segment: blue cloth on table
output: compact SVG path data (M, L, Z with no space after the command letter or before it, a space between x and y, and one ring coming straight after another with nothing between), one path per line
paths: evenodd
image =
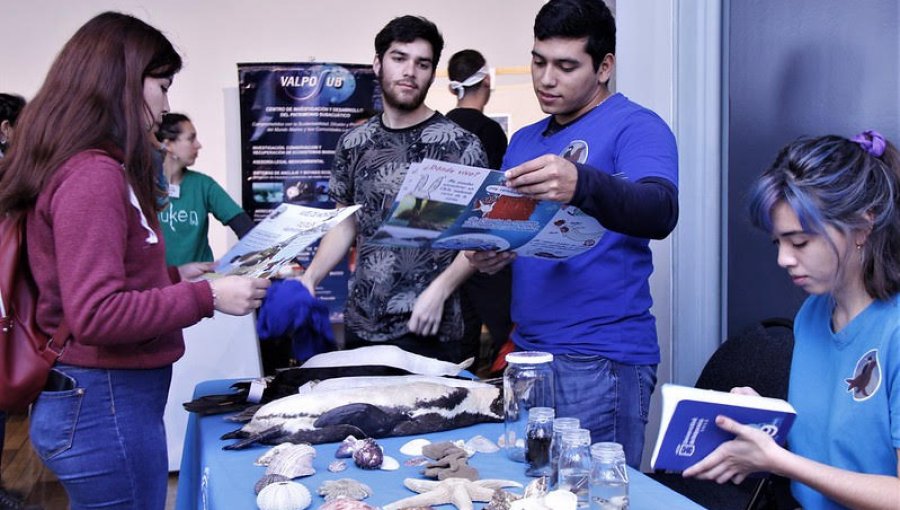
M266 467L254 465L254 461L271 447L258 444L245 450L229 451L221 449L226 442L219 439L221 435L236 428L236 424L225 421L216 416L201 417L191 412L188 423L178 483L176 510L215 509L255 509L254 483L265 474ZM397 471L364 470L354 465L352 459L347 459L348 469L339 473L328 472L327 467L333 459L339 443L314 445L317 455L312 463L317 472L313 476L294 479L309 489L313 497L311 508L318 508L325 500L315 493L323 481L344 478L353 478L372 487L375 493L364 501L376 507L416 494L402 485L405 478L422 478L421 467L403 465L408 458L399 451L401 446L415 437L424 437L433 442L467 440L478 434L496 442L503 431L503 423L482 423L470 427L433 433L424 435L386 438L377 440L386 453L402 463ZM635 510L702 510L702 507L628 466L630 482L630 509ZM482 477L516 480L524 484L534 479L525 476L525 464L509 461L502 451L491 454L475 454L468 463L478 469ZM206 395L226 392L234 380L203 381L195 389L194 398ZM434 508L441 510L454 510L454 505L442 505ZM475 503L475 509L483 509L483 503ZM521 488L512 491L521 494Z
M306 360L316 354L335 350L335 343L329 318L329 310L325 303L311 294L306 287L297 280L273 280L259 310L257 322L257 333L261 341L287 336L291 338L293 355L298 360Z

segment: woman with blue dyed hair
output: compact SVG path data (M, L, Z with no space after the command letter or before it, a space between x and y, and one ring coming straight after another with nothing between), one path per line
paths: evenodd
M810 294L795 317L795 340L788 399L798 411L796 421L788 436L788 450L777 445L766 432L719 415L715 424L736 437L684 472L684 476L739 483L751 472L769 471L792 479L792 492L803 508L900 508L900 282L900 161L896 148L877 132L867 131L851 139L835 136L798 140L783 148L770 168L759 178L751 195L751 218L756 225L770 233L778 251L777 263L787 271L793 282ZM755 393L751 388L734 388L734 393Z

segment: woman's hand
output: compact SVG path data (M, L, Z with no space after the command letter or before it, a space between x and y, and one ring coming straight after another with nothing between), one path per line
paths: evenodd
M182 281L190 281L200 277L204 274L214 271L215 262L192 262L179 266L177 268Z
M231 315L245 315L260 307L267 290L271 283L268 279L264 279L241 276L226 276L209 282L214 296L214 306L216 310Z
M735 439L723 443L705 458L683 472L683 477L694 477L706 480L714 480L721 485L729 480L737 484L742 482L748 474L761 471L770 471L775 458L783 449L775 443L771 437L760 429L739 423L727 417L719 415L716 419L716 425L721 429L736 435Z

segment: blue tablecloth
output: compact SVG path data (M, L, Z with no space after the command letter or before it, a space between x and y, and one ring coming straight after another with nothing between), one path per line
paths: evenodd
M225 451L221 447L230 442L218 439L223 434L241 425L223 420L224 415L201 417L191 414L188 423L179 479L176 506L178 510L201 509L219 510L256 509L254 485L265 473L264 467L254 465L254 461L271 447L262 445L238 451ZM316 445L317 455L313 464L317 472L313 476L296 479L310 490L313 498L312 508L316 508L325 501L315 491L325 479L353 478L370 486L375 493L365 501L373 505L383 505L415 494L402 484L407 477L420 478L421 467L409 467L402 464L408 457L399 452L399 448L414 436L378 439L385 453L397 459L401 465L398 471L361 470L348 458L348 468L340 473L330 473L326 466L335 459L336 443ZM681 509L690 510L703 508L635 470L629 469L631 510ZM502 451L492 454L475 454L468 463L479 470L481 477L515 480L525 484L532 480L524 475L525 465L508 460ZM502 432L502 423L488 423L460 429L430 434L425 437L433 442L462 439L467 440L477 435L482 435L496 442ZM214 380L198 384L193 396L227 393L233 380ZM451 510L453 505L445 505L435 508ZM482 508L483 504L476 503L474 508Z

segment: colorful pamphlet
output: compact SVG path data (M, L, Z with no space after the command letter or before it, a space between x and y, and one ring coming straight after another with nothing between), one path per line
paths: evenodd
M338 209L320 209L292 204L282 203L248 233L218 261L215 270L217 275L244 275L265 278L275 275L282 266L290 262L332 228L355 212L360 206L354 206Z
M596 220L575 207L555 202L534 200L506 186L502 172L427 159L411 165L394 202L388 218L376 232L371 242L385 245L458 250L512 250L523 256L551 259L565 259L590 249L599 242L606 230Z

